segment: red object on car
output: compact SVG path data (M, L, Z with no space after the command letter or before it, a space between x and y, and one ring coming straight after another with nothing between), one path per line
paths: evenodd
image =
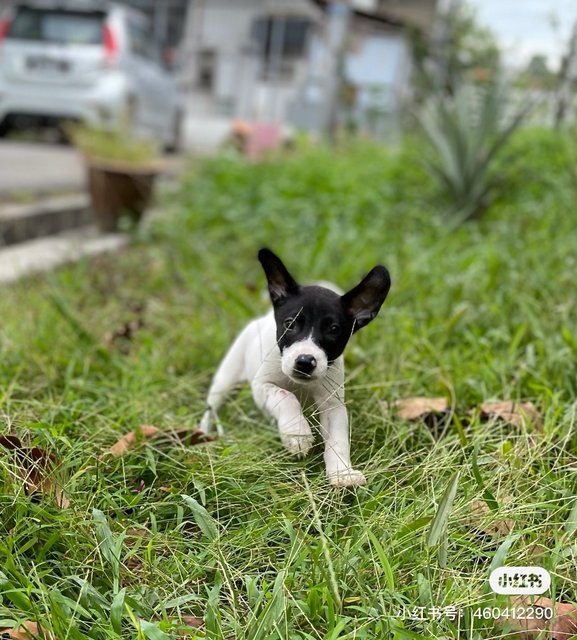
M7 34L10 27L10 20L6 19L0 19L0 43L3 41Z
M114 63L116 59L119 49L118 42L114 32L111 26L106 23L103 28L103 43L106 57L106 61L109 66Z

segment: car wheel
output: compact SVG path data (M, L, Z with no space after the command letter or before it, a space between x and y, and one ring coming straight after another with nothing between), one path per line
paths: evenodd
M0 123L0 138L2 138L6 137L11 130L11 125L8 117L5 117Z

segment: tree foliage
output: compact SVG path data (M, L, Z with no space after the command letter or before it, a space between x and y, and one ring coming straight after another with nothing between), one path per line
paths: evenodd
M440 91L452 95L463 81L483 81L494 80L500 71L501 61L501 52L496 38L491 29L479 23L476 8L464 2L454 0L448 8L439 15L437 25L429 39L425 38L422 33L415 31L411 32L411 38L416 71L415 77L417 88L423 95Z

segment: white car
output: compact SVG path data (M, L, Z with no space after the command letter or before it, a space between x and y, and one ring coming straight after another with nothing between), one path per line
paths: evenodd
M45 124L69 120L86 122L90 124L130 126L135 134L156 140L168 149L178 147L183 112L182 99L176 80L163 62L161 50L154 38L150 23L145 15L128 7L108 2L44 2L37 0L14 5L0 16L0 135L4 134L14 125L31 122Z

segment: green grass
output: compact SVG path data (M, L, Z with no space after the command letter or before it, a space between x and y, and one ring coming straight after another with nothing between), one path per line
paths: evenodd
M147 166L159 160L160 154L156 145L151 141L134 138L126 134L127 126L122 128L101 128L80 124L71 124L66 128L66 132L78 149L88 157L96 160L123 163L135 166Z
M518 139L511 186L483 220L449 232L433 186L419 166L417 144L394 151L356 143L339 150L305 149L291 157L253 166L227 156L193 167L179 192L165 201L165 214L140 232L133 247L0 290L0 412L4 433L11 431L30 444L54 452L70 508L60 509L49 495L27 496L17 473L22 464L10 451L0 451L0 627L32 619L60 638L175 638L179 619L191 614L205 619L203 630L188 630L189 637L312 640L395 638L498 638L507 633L474 616L476 607L507 603L488 591L490 564L541 565L553 572L552 595L570 603L577 599L575 571L577 320L574 184L569 180L562 141L551 133L528 132ZM224 439L199 447L147 442L118 460L98 458L122 434L144 423L166 428L197 425L212 372L237 332L268 305L256 252L263 244L277 251L297 278L331 280L350 287L378 261L390 267L394 286L377 320L353 338L346 355L353 463L367 475L368 487L353 491L331 489L323 478L322 449L302 461L284 454L273 426L256 410L246 388L223 411ZM382 404L413 395L447 395L461 419L445 424L443 437L422 423L404 423ZM486 399L531 399L544 415L543 430L465 418L467 409ZM397 614L402 607L455 606L464 613L460 620L403 621ZM131 340L108 337L142 312L144 325ZM471 515L471 505L485 495L495 499L485 517ZM515 523L511 535L483 532L504 518ZM538 544L547 550L537 558L530 556Z

